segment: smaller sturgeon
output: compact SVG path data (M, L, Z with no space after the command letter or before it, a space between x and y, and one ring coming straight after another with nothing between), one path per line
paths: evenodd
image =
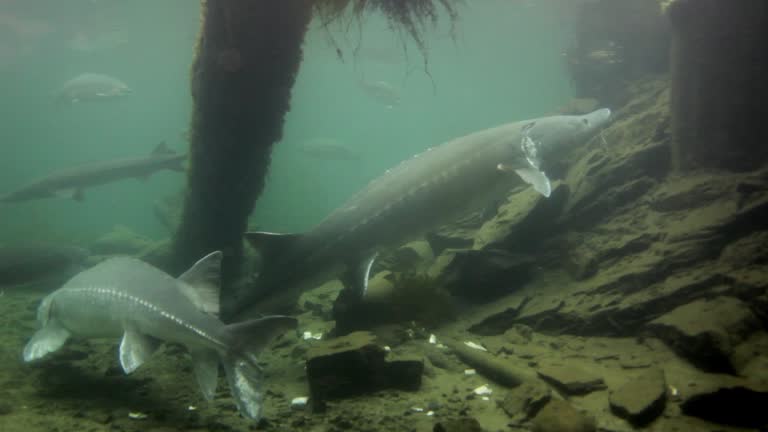
M547 198L551 193L551 184L542 167L568 154L569 148L586 142L609 122L611 113L609 109L601 109L579 116L551 116L511 123L483 130L450 140L401 163L370 183L308 232L301 234L281 234L266 232L251 232L244 235L261 253L264 263L253 288L243 287L236 295L225 299L224 309L227 314L239 314L258 308L261 312L280 310L304 291L340 275L354 295L362 296L366 291L369 272L377 251L387 247L395 247L436 227L506 196L519 177Z
M162 342L173 342L186 346L191 353L194 373L204 397L210 401L214 396L218 378L218 362L223 364L231 391L241 414L256 421L261 417L263 393L256 356L274 337L297 326L297 319L286 316L269 316L225 326L218 318L221 251L208 254L177 279L139 260L128 257L111 258L75 276L60 288L43 299L37 311L37 319L42 326L24 348L23 357L26 362L37 360L61 348L69 337L92 338L122 338L119 349L119 359L124 372L131 373L144 363Z
M148 157L116 159L112 161L98 162L56 172L23 186L0 197L0 203L20 202L46 198L54 198L70 190L72 199L80 202L84 199L83 191L87 188L128 178L136 178L145 179L155 172L165 169L176 171L184 171L182 163L187 156L168 149L165 142L161 142Z
M132 94L131 88L119 79L104 74L88 73L84 73L66 82L57 93L58 100L64 102L77 103L83 101L103 101L117 98Z

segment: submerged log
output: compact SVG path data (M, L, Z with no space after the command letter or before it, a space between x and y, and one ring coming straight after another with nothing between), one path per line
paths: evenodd
M242 264L242 235L247 227L247 219L264 186L272 145L281 139L284 116L289 108L291 91L302 57L302 45L312 14L312 2L307 0L256 1L248 0L203 0L202 5L202 22L191 72L191 90L193 98L193 110L190 131L190 164L188 172L188 184L181 221L174 240L174 271L183 271L198 259L213 250L223 250L223 275L224 295L240 275Z
M751 170L768 162L768 124L765 120L768 116L768 82L764 79L768 72L768 52L765 48L765 42L768 38L768 3L763 0L744 0L733 2L702 0L674 0L667 10L672 26L671 64L672 76L671 94L673 149L673 164L676 169L715 168L737 171Z

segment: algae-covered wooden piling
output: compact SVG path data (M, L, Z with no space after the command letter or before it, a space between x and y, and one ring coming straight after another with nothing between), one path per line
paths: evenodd
M768 72L768 53L764 42L768 37L768 3L763 0L746 0L726 2L685 0L674 0L667 10L672 26L671 67L672 71L671 100L673 143L673 162L676 169L717 168L739 171L751 170L768 162L768 124L765 120L768 116L768 85L765 77Z
M291 91L302 56L302 43L311 18L312 2L308 0L255 1L250 0L207 0L202 3L201 27L191 72L191 87L193 107L190 131L190 158L187 189L181 222L174 239L175 270L180 271L214 249L224 251L223 272L224 291L238 278L242 264L242 233L247 229L247 219L263 187L273 144L281 138L284 115L288 111Z

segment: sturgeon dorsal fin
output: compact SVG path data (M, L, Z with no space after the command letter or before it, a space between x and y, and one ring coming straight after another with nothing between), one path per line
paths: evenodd
M169 149L165 141L161 141L155 148L152 152L151 155L155 156L160 155L164 155L171 154L175 153L173 151Z
M222 256L222 251L215 251L202 258L178 278L179 283L178 288L199 310L216 316L219 312L220 273Z
M266 232L246 232L244 235L246 240L260 253L264 262L272 260L285 255L291 250L298 239L301 238L302 234L286 234Z

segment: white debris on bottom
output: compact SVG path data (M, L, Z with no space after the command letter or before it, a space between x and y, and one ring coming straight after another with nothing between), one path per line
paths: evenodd
M476 370L474 369L465 369L464 371L464 375L471 376L476 374Z
M471 341L465 341L464 344L469 347L475 349L488 352L487 351L487 349L481 345Z
M147 418L148 417L147 414L146 414L139 412L129 412L128 415L129 418L135 420L142 420Z
M322 339L322 333L313 333L309 331L304 331L302 337L305 340L309 340L311 339L318 340Z
M301 397L296 397L291 400L290 406L291 408L296 410L300 410L305 408L308 402L308 397L303 396Z
M492 389L486 384L483 385L474 389L473 392L474 394L482 396L484 395L488 395L492 394Z

